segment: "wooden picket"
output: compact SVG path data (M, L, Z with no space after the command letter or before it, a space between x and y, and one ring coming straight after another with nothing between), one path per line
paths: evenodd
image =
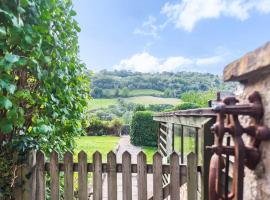
M25 186L36 185L32 188L25 188L25 192L30 191L32 195L22 195L31 199L45 200L47 198L58 200L60 199L60 173L64 173L64 187L63 196L65 200L71 200L75 198L81 200L86 200L90 199L97 200L102 200L104 194L102 189L103 184L107 184L108 192L107 196L109 200L117 200L117 172L122 174L122 193L123 200L132 200L132 173L137 173L138 200L162 200L168 197L173 200L181 200L179 189L184 183L187 183L188 199L196 199L197 195L197 172L201 170L197 163L197 157L194 153L188 154L187 165L179 164L179 155L173 151L170 157L170 164L162 164L162 155L158 152L153 155L153 164L146 164L147 156L141 151L137 156L137 164L131 164L131 156L129 152L124 152L122 156L122 163L117 163L116 154L112 152L107 153L107 163L102 163L102 154L96 151L93 155L93 163L87 163L87 154L82 150L78 155L78 162L73 162L73 155L69 152L65 152L63 162L59 159L58 153L54 151L50 154L49 162L46 162L44 153L39 150L36 154L36 166L33 171L36 174L30 179L32 183ZM147 174L153 174L153 197L147 198ZM89 192L88 177L88 173L93 173L92 179L93 181L93 194ZM74 173L78 171L78 191L74 192ZM46 194L46 187L45 183L48 176L50 181L49 185L50 189ZM169 183L164 185L162 178L165 174L169 179ZM106 174L107 179L107 183L103 182L102 174ZM20 196L15 199L25 199Z

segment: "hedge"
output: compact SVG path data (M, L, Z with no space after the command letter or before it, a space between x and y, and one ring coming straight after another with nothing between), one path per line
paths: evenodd
M138 111L133 114L133 115L131 123L131 130L130 135L131 143L137 146L157 146L157 142L158 122L153 121L152 112L146 111Z

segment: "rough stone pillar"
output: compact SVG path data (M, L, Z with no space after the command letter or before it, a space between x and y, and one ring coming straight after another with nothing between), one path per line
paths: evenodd
M264 124L270 128L270 41L268 43L252 52L249 53L225 67L224 72L224 81L236 81L240 82L241 86L241 91L238 91L238 97L240 100L240 102L247 102L247 98L252 92L256 90L261 94L265 112L264 115ZM261 158L261 162L259 163L254 171L252 171L246 168L245 170L244 189L244 200L270 200L270 141L263 141L260 146ZM240 122L244 125L248 125L250 122L247 117L242 117ZM248 142L248 138L244 138L245 142Z

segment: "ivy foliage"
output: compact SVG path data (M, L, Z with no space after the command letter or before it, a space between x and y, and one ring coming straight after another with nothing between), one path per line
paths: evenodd
M84 132L85 113L89 96L89 81L87 76L85 76L85 66L80 61L78 57L78 39L77 34L80 30L78 24L74 19L76 13L72 8L72 0L1 0L0 3L0 149L0 175L5 174L5 178L1 177L0 186L0 196L10 195L9 185L15 181L11 181L13 172L16 168L18 160L13 159L14 152L24 152L33 148L41 149L48 153L53 149L59 152L72 149L73 145L73 137Z
M131 123L131 128L130 135L131 143L138 146L157 146L157 142L158 122L154 121L153 118L153 113L149 111L136 111L138 112L134 112Z

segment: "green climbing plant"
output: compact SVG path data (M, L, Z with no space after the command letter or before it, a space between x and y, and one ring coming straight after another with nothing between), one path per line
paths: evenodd
M83 133L86 114L87 103L89 98L89 81L85 73L85 65L81 63L78 57L78 39L77 34L80 30L78 24L74 19L76 13L72 8L72 0L1 0L0 3L0 175L0 197L12 198L12 194L11 190L14 186L15 172L19 164L26 152L30 149L41 149L47 153L54 149L61 153L65 150L71 150L73 147L73 137Z

